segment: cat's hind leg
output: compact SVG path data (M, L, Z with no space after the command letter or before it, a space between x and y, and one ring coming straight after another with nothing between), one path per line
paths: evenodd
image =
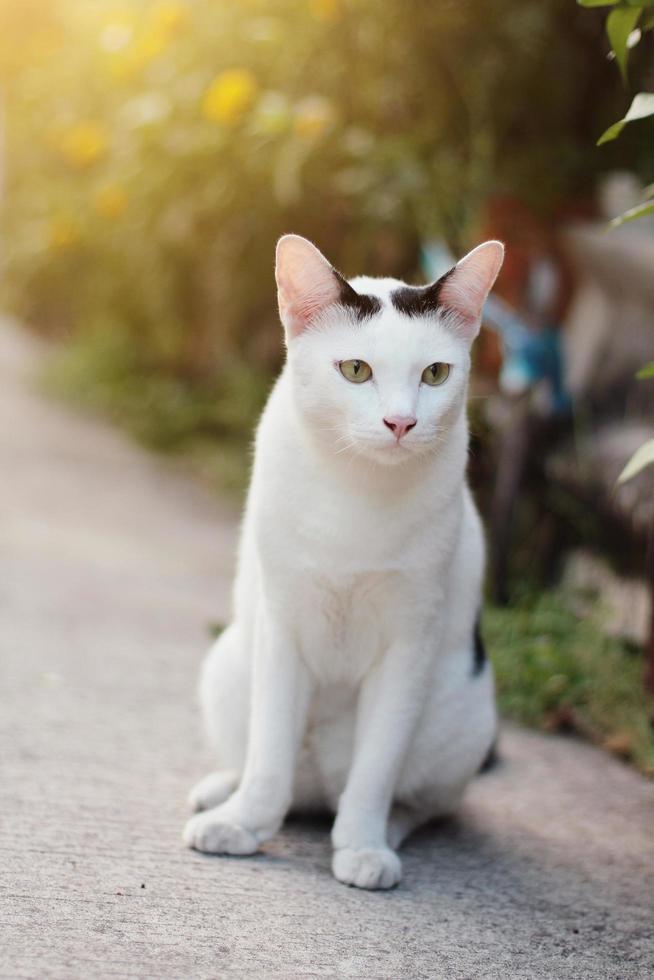
M210 809L221 804L233 793L239 783L239 774L233 770L220 770L208 774L193 787L188 797L189 806L196 812Z
M462 650L451 687L433 691L427 704L409 752L397 787L388 827L388 844L395 848L420 826L456 813L469 783L481 769L496 737L497 720L493 694L493 677L489 663L478 674L471 669L472 657Z
M247 744L248 720L250 708L251 664L250 638L241 623L233 623L226 628L213 645L203 663L200 682L200 702L205 729L220 769L228 769L240 774L244 767Z
M220 807L226 804L238 787L244 767L247 744L247 729L250 706L250 683L251 659L245 645L246 639L239 624L232 624L220 635L207 655L202 668L200 684L200 701L204 725L219 769L207 775L194 786L189 796L190 805L197 812L186 824L183 836L186 845L205 851L250 854L257 850L258 842L254 836L239 826L231 825L217 825L214 817Z
M397 850L407 839L415 831L428 824L451 816L458 811L465 789L465 784L442 789L437 797L431 801L425 800L424 805L412 807L402 803L394 803L390 813L387 829L387 841L390 848Z
M427 811L419 810L400 804L394 804L390 814L387 829L387 838L388 846L393 850L397 850L406 839L417 829L429 821L431 817Z
M231 624L213 645L203 664L200 686L200 700L204 724L219 768L206 776L193 787L187 799L193 811L203 811L220 805L234 792L239 783L245 758L249 704L250 669L247 651L242 648L243 639L237 626Z

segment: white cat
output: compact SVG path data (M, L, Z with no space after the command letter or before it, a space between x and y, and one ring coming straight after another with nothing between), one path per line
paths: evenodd
M197 784L190 797L197 812L185 826L184 841L202 852L249 855L278 831L289 809L329 807L337 814L333 829L333 873L340 882L364 888L391 888L401 879L401 863L394 849L417 825L454 810L494 742L496 731L493 679L477 632L484 558L483 531L465 479L468 442L466 407L470 346L479 329L482 306L502 264L504 247L494 240L478 246L434 285L413 288L393 279L356 278L348 284L309 241L289 234L278 243L276 277L289 357L261 418L239 553L233 622L216 642L205 663L201 683L201 703L220 769Z

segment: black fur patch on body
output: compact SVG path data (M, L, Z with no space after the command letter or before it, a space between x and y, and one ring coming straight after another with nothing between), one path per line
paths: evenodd
M472 676L478 676L483 670L487 661L487 654L481 631L480 614L476 620L474 629L473 640L473 655Z
M340 289L339 304L347 309L352 311L358 320L364 320L369 318L380 312L382 308L382 303L376 296L358 293L344 278L337 270L333 269L334 274L338 281Z
M437 312L445 312L444 308L440 301L440 295L442 287L454 270L452 268L434 283L424 287L405 286L393 291L390 297L393 304L398 311L411 317L432 315Z
M484 774L495 768L500 763L500 757L498 751L498 742L497 737L495 737L488 750L485 757L478 770L478 774Z

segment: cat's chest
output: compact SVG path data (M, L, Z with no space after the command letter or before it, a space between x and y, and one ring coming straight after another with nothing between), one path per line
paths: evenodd
M327 583L341 581L344 575L350 577L356 590L363 592L380 587L380 576L397 573L410 568L425 539L425 525L409 508L380 508L372 506L364 500L341 499L317 494L315 499L291 522L290 533L293 553L297 566L313 570Z
M301 653L315 675L324 681L335 682L344 681L355 682L359 680L387 645L392 631L392 596L397 576L397 572L363 572L336 577L315 571L306 573L297 587L296 622Z

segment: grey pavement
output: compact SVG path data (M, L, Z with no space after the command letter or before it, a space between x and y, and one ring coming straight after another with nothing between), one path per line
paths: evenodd
M180 844L187 790L212 764L201 738L195 696L198 666L209 641L209 624L227 617L236 530L236 513L218 503L179 468L146 453L101 421L79 416L39 394L33 377L43 355L38 345L7 322L0 325L0 977L7 978L149 977L156 978L285 978L340 977L378 978L651 980L654 975L654 786L620 763L580 742L506 728L502 742L503 765L474 782L459 818L419 833L404 849L404 880L393 893L366 893L344 888L331 877L328 823L293 821L255 858L214 858L187 851Z

